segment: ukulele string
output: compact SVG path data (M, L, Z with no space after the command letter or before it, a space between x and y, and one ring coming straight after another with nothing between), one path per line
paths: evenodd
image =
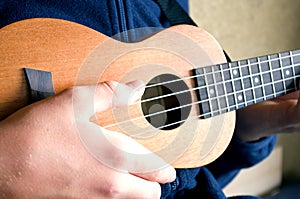
M135 118L117 123L105 126L102 128L107 128L121 124L122 124L147 117L151 117L157 115L167 113L167 112L183 108L197 104L202 103L209 100L203 100L201 101L197 101L193 103L187 104L181 106L150 114L136 118ZM207 88L207 86L202 86L204 87L199 87L178 92L153 98L150 98L136 103L143 103L158 99L164 98L167 97L174 95L181 94L185 92L188 92L203 88ZM284 92L284 93L280 92L267 95L263 96L259 98L256 98L256 100L264 99L270 97L276 97L277 94L284 94L294 89L289 89ZM167 84L179 81L182 81L182 79L178 79L180 80L176 80L168 81L146 86L146 88ZM266 63L277 60L283 59L288 57L289 58L296 56L300 54L294 54L292 55L283 57L279 57L274 59L270 59L265 61L261 61L260 64L265 62ZM167 128L165 127L172 125L176 125L177 123L181 123L187 120L183 120L175 123L168 124L167 126L165 125L159 128ZM235 106L241 105L239 104L231 106L220 109L219 110L220 114L223 110L227 110ZM239 67L248 67L252 65L256 65L258 63L253 63L251 64L239 65ZM189 79L201 76L204 74L201 75L196 75L188 77L183 78L185 79ZM259 84L258 86L249 88L248 90L253 90L256 88L262 87ZM225 95L216 97L209 99L212 100L217 99L220 97L226 97L226 93ZM282 81L286 81L300 76L296 76L291 78L286 78ZM195 117L202 117L206 115L212 113L208 113L197 116ZM220 71L216 71L216 72L207 73L204 75L210 74L214 75L215 73ZM286 68L292 66L299 66L299 64L293 65L293 64L289 66L285 66ZM270 84L275 84L277 82L272 82L264 85L266 86ZM276 69L279 70L283 70L280 68ZM280 81L282 80L276 81L278 82L282 82ZM219 84L224 84L224 82L223 82ZM244 92L247 90L246 88ZM272 70L275 71L277 70ZM238 78L241 79L243 78ZM233 80L228 80L231 81ZM243 101L242 104L244 103Z
M261 61L254 63L248 63L240 65L239 63L238 67L240 68L241 66L241 70L244 67L249 67L255 65L259 64L258 63L262 64L264 63L268 63L274 61L279 61L286 58L295 58L295 57L300 55L300 53L292 54L294 52L290 51L289 50L290 55L287 55L283 57L279 55L281 54L279 53L278 52L279 57ZM158 86L170 83L174 83L179 81L186 80L194 78L196 78L202 75L203 74L198 74L200 75L195 75L186 77L179 79L162 82L157 83L149 85L148 85L144 88L149 88ZM231 64L235 62L230 62L228 63L224 63L208 66L203 67L206 68L207 68L215 66L221 66L225 64ZM215 71L215 72L207 73L206 74L208 75L213 74L211 75L216 74L216 72L220 72L221 71ZM228 68L224 70L222 71L230 71L231 69L232 68ZM248 61L246 60L239 60L241 61L236 61L240 63L242 61ZM259 58L260 57L256 58L259 59ZM285 67L287 67L286 65Z
M151 117L157 115L168 113L168 112L188 107L194 105L215 100L222 97L226 97L227 95L225 94L223 95L217 96L209 99L197 101L195 102L186 104L172 108L164 110L165 111L160 111L142 116L130 119L131 120L126 120L116 123L105 126L102 127L104 128L108 128L119 125L127 123L141 119L145 119L147 117ZM262 100L266 100L268 97L273 98L283 94L285 94L289 92L294 91L294 89L287 89L284 91L270 94L266 95L256 98L255 97L256 101ZM237 107L244 104L246 102L240 102L242 103L237 103L233 105L218 109L219 113L222 113L222 111L231 110L231 108ZM210 112L196 116L198 118L204 117L208 115L211 115L211 112ZM296 75L296 76L289 78L285 79L285 81L292 80L296 78L300 77L300 75ZM245 89L245 91L249 90L253 90L257 88L261 88L261 86L259 85L251 88ZM172 125L186 121L187 120L183 120L181 121L177 121L179 122L169 124L169 126ZM272 81L271 83L265 84L265 86L272 85ZM168 126L163 126L160 128L164 128ZM282 81L276 81L278 82L273 83L278 83Z
M156 129L152 129L137 133L136 133L132 136L139 136L143 134L149 133L162 129L175 125L183 123L187 121L188 120L200 118L203 116L209 115L211 113L205 113L207 114L198 115L190 117L186 119L185 119L175 122L165 125L157 127L154 128ZM103 128L107 129L108 128L122 124L124 124L128 122L132 122L132 121L140 119L144 119L146 117L139 117L130 120L126 120L115 124L104 126ZM222 109L219 109L220 112L224 110L227 110L229 108L234 107L237 105L233 105ZM271 94L269 95L265 96L267 97L273 97L273 95ZM260 100L258 99L264 99L264 97L261 97L256 99ZM293 91L293 89L288 89L288 91ZM236 106L240 105L242 104L236 104L238 105Z
M215 76L215 75L220 73L221 72L229 72L233 69L229 67L229 68L217 71L202 74L190 76L174 80L162 82L145 86L145 89L153 87L160 86L185 80L187 80L200 77L202 76L209 75ZM196 87L192 89L176 92L170 94L158 96L156 97L142 100L141 103L149 102L155 100L161 99L167 97L173 96L179 94L192 91L199 89L200 89L208 87L206 85L202 87ZM280 57L258 62L261 64L268 63L274 61L279 61L286 58L293 58L300 55L300 52L299 54L295 54L282 57ZM241 70L245 67L249 67L259 64L257 63L248 63L250 64L238 65L238 69ZM236 80L240 80L244 78L252 77L254 75L252 74L238 78L234 79ZM216 86L224 83L231 82L231 80L228 80L215 84ZM272 69L273 72L280 71L282 70L282 68ZM284 66L286 68L293 66L297 66L297 64L290 64L292 65ZM230 65L232 63L223 63L223 64L219 64L219 65L228 64ZM258 73L260 74L264 74L269 72L262 72L264 73ZM213 65L215 66L219 66L217 65ZM213 67L212 66L208 66L211 67Z

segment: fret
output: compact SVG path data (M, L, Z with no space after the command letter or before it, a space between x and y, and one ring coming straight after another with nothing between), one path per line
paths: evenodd
M266 96L264 86L265 86L264 83L262 73L261 68L259 68L259 73L261 81L262 79L261 83L262 87L261 86L263 95L262 98L263 96L263 101L267 100L266 99ZM260 67L262 63L260 62L264 60L264 58L262 57L260 57L256 60L258 60L258 64Z
M276 92L274 83L273 68L271 64L271 59L269 55L268 56L268 62L270 70L271 83L272 89L273 92L272 93L274 99L276 96Z
M289 51L290 59L291 61L291 65L294 66L294 60L293 60L291 52ZM294 87L296 90L298 86L297 85L296 78L294 78ZM292 67L293 75L294 77L296 75L295 71L295 67Z
M273 98L284 94L296 90L297 86L297 79L300 75L300 50L299 50L273 54L229 63L219 64L195 70L198 89L198 94L200 101L200 107L201 113L205 115L204 118L206 118L234 110L235 110Z
M204 73L205 81L207 85L208 101L208 107L210 111L209 110L209 115L206 115L211 117L215 115L213 115L213 109L214 111L213 106L214 108L213 103L214 101L210 99L213 97L214 92L212 92L213 90L214 89L210 86L213 82L214 84L213 80L212 71L212 67L208 67L204 68Z
M250 76L250 75L249 60L244 60L240 61L240 68L241 74L243 77Z
M229 64L222 64L221 63L220 68L221 77L223 80L221 85L224 93L223 93L225 100L226 106L225 104L224 111L222 108L222 113L229 112L230 110L230 106L228 97L227 93L226 84L226 80L231 77L228 77L228 75L226 79L225 72L227 72L229 70L228 65ZM225 71L224 70L225 68Z
M282 64L280 62L280 54L272 54L274 55L270 55L270 64L274 70L277 69L279 69Z
M265 100L265 97L263 96L265 96L263 91L263 87L261 86L257 87L253 90L255 90L256 100L257 103L261 102Z
M258 79L254 77L253 79L254 71L253 73L251 65L253 61L253 59L249 59L248 62L249 66L250 64L249 70L249 74L251 78L250 79L252 87L251 90L252 90L253 98L254 103L258 103L257 102L256 98L257 100L256 94L254 88L259 81Z
M214 116L219 114L220 113L219 111L221 108L220 102L219 98L216 98L216 96L220 96L218 92L217 85L217 78L215 66L216 68L217 66L218 65L211 67L212 69L213 84L213 87L212 85L210 91L212 95L211 98L213 98L216 100L213 100L212 109L212 115Z
M209 98L207 84L206 84L204 68L199 68L196 70L194 70L195 75L198 76L196 83L196 84L198 88L198 97L201 102L200 110L201 114L203 114L205 115L201 117L203 118L207 118L212 116L206 113L210 113L211 109L210 108L210 104L208 100Z
M231 82L232 88L232 92L234 97L234 101L237 102L233 105L235 105L235 109L238 109L238 102L237 98L236 93L234 82L235 77L236 79L237 71L234 69L231 68L235 65L236 62L231 62L233 63L229 63L230 73L231 78L232 76Z
M234 91L233 87L234 88L232 81L233 78L231 74L231 70L228 63L224 64L222 66L224 77L224 83L226 96L227 104L228 104L227 108L228 112L231 111L235 110L235 104L236 104Z
M229 64L227 63L221 65L222 67L223 74L223 78L225 82L232 79L230 72Z
M284 94L285 94L285 89L286 91L284 81L281 81L274 84L275 88L276 97L281 95Z
M294 65L294 74L298 75L295 77L299 78L300 70L300 50L296 50L291 52L292 56L292 61ZM299 90L299 83L298 85L297 83L295 88L297 89L298 88Z
M225 90L224 83L224 79L222 71L222 67L219 63L219 65L216 65L214 68L216 84L217 96L219 96L219 113L225 113L228 111L226 110L228 105Z
M251 63L250 67L253 78L252 78L254 82L253 86L255 95L255 102L257 103L263 101L264 101L263 95L264 96L262 77L260 71L259 64L259 59L257 58L252 58L254 59L250 59L250 63Z
M287 88L285 80L285 76L284 71L282 66L280 69L283 82L284 88L285 92ZM279 55L280 65L283 66L282 61L282 57L281 53L277 54Z
M293 77L294 73L292 69L293 68L288 68L285 66L284 70L283 68L284 72L284 76L285 84L287 89L291 87L295 87L295 82Z
M237 103L237 109L238 109L242 108L246 106L245 101L245 96L243 82L242 74L241 69L241 65L240 61L233 63L234 68L233 71L235 80L234 83L235 89L234 87Z
M247 83L247 73L248 69L247 64L247 60L240 60L242 61L238 61L239 68L241 76L241 82L242 92L243 90L242 94L244 106L247 106L248 105L246 92L246 88L245 83Z
M290 60L292 60L289 52L283 52L282 54L281 52L282 62L282 66L285 67L290 67L292 65L292 61Z
M296 64L300 64L300 50L294 50L296 51L292 51L293 58L291 59L293 59L293 63Z
M254 93L252 89L249 89L245 91L246 99L246 103L247 101L246 106L250 105L255 104L254 98L255 99Z

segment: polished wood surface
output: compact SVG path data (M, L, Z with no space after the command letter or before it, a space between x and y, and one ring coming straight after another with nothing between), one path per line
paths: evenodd
M202 29L185 25L180 25L164 30L141 42L127 44L112 39L98 32L86 27L72 22L55 19L29 19L8 25L0 30L0 88L1 92L0 103L0 118L2 119L28 104L29 93L23 69L28 68L52 72L54 88L57 94L74 85L84 85L111 80L122 82L126 82L136 79L142 80L146 83L160 74L173 74L180 77L189 88L193 88L194 82L186 77L192 76L191 71L195 66L199 67L226 61L221 48L212 36ZM122 108L116 108L96 115L97 122L102 126L120 123L120 120L131 120L129 124L112 126L108 129L121 132L131 136L136 140L177 168L197 167L210 163L222 154L231 140L235 123L235 111L207 119L198 119L199 109L197 105L192 105L190 113L187 119L181 126L171 130L159 130L152 126L143 116L141 105L137 104ZM193 102L197 101L195 91L189 91ZM184 45L185 39L193 45ZM146 131L137 132L136 129ZM179 41L181 36L184 41ZM138 117L142 119L133 120ZM148 129L151 133L147 135Z

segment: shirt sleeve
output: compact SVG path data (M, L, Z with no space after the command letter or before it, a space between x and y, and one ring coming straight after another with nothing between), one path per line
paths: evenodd
M226 150L217 160L206 166L214 176L219 183L221 187L225 186L237 175L240 170L244 168L248 168L255 165L267 157L272 151L275 145L277 140L277 135L273 136L267 137L255 142L243 142L234 137Z

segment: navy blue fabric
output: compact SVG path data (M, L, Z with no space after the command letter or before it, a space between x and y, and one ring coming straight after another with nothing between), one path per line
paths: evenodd
M170 25L162 13L159 7L154 1L150 0L75 0L2 0L0 3L0 28L11 23L24 19L42 17L56 18L63 19L79 23L94 29L107 35L112 36L120 32L136 28L147 27L155 27L164 28ZM254 143L246 143L233 139L225 153L214 162L204 167L191 169L177 169L177 178L174 182L161 185L162 189L162 198L214 198L221 199L226 198L221 189L228 184L237 174L242 168L246 168L256 164L269 155L275 144L277 137L273 136ZM185 10L188 11L188 4L187 0L178 0ZM244 196L240 198L253 198L250 196ZM138 38L129 38L129 42Z
M229 146L226 150L217 160L210 164L200 168L190 169L177 169L177 179L175 182L175 186L171 183L162 185L163 196L166 198L199 198L200 196L204 198L216 198L221 199L226 198L222 190L239 172L241 169L250 167L258 163L270 154L276 142L277 138L275 135L261 140L257 142L248 143L242 142L235 138L234 137ZM249 198L251 196L239 196L240 199L245 197Z
M78 0L50 0L52 1L44 0L2 0L0 3L0 28L6 25L23 19L44 17L64 19L82 24L94 29L108 36L112 36L124 31L136 28L149 27L168 27L169 23L161 12L159 7L154 1L144 1L140 0L136 1L130 0L117 0L113 1L109 0L84 0L86 1ZM182 1L187 10L187 1Z

